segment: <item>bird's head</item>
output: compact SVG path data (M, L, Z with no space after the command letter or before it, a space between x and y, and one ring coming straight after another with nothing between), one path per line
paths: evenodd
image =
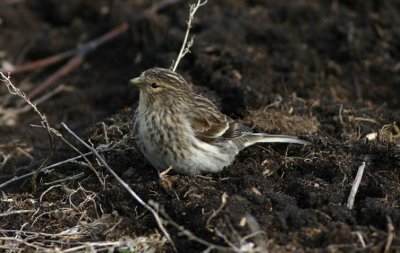
M191 91L189 85L183 77L177 73L168 69L160 68L152 68L143 72L140 76L130 80L131 83L140 89L140 103L144 103L145 106L156 103L158 105L171 106L175 106L179 104L180 100L187 100L191 95Z

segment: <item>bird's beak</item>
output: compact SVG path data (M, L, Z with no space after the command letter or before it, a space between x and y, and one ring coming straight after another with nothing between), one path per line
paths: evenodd
M145 82L144 77L140 76L135 78L134 78L130 80L130 84L131 83L137 87L139 88L143 88L145 86Z

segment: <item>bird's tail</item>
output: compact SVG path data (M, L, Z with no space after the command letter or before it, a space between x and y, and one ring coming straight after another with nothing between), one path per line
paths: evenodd
M290 143L306 145L310 145L311 143L307 141L299 139L299 138L291 136L283 135L277 135L262 133L249 133L245 135L246 137L245 147L252 145L256 143Z

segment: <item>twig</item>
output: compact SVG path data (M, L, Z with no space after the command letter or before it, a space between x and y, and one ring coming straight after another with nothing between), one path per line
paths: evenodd
M50 76L42 83L40 84L29 93L28 94L28 98L32 99L33 98L34 98L41 93L47 88L51 86L57 80L64 76L65 76L77 68L83 62L84 56L83 54L78 54L78 55L74 57L65 64L65 65Z
M176 248L168 232L164 226L162 222L163 222L161 218L153 208L147 204L130 188L128 184L123 181L111 168L103 158L93 147L89 145L78 136L70 129L68 127L65 123L62 122L61 125L75 138L87 148L93 152L97 158L102 164L125 189L132 195L137 202L138 202L152 214L156 221L159 227L171 244L176 252Z
M12 215L21 214L28 213L32 213L36 211L37 210L15 210L13 211L12 211L0 213L0 217L4 217Z
M66 163L75 161L86 156L94 154L91 150L90 152L85 153L53 164L43 168L42 171L44 171L57 167ZM13 178L1 184L0 185L0 189L12 183L31 176L36 173L34 171L17 177L13 177ZM112 146L108 148L101 147L101 148L96 149L98 153L106 152L112 150L121 143L121 141L117 143L116 143ZM49 184L50 183L45 183L45 185ZM72 178L70 178L65 179L68 180Z
M105 183L103 179L97 171L95 167L94 167L86 156L84 156L82 152L77 148L73 145L67 140L66 140L59 132L58 137L62 139L61 140L82 156L83 158L87 163L87 165L90 169L95 175L97 178L103 189L105 188Z
M74 49L70 50L42 59L28 63L23 64L19 66L15 66L12 68L5 70L13 74L14 74L28 71L39 68L45 67L56 63L75 55L82 53L86 54L91 51L97 48L97 47L114 38L126 31L127 31L128 25L127 23L123 23L116 27L107 33L96 39L90 41L86 43L79 48Z
M45 195L49 192L54 188L58 187L62 187L64 185L60 184L56 184L58 185L54 185L45 190L40 196L39 201L41 204L44 196Z
M81 173L71 176L57 180L51 182L43 183L43 185L48 186L48 185L52 185L63 182L73 180L75 180L84 176L84 172L81 172Z
M375 120L376 119L361 117L355 117L351 120L356 121L361 121L373 123L378 124L380 123Z
M188 41L189 34L192 27L192 22L195 14L199 7L204 6L207 2L207 0L202 1L198 0L196 4L190 4L189 7L190 8L189 13L189 18L187 22L187 27L184 39L179 53L174 63L173 62L173 66L172 70L175 72L180 61L186 54L190 52L190 47L192 46L193 42L193 37Z
M8 68L4 66L2 66L6 69L4 70L12 74L15 74L28 71L39 68L48 66L54 64L72 56L80 49L72 49L74 50L69 50L65 52L51 56L47 58L42 59L28 63L17 66L12 66Z
M388 215L387 218L387 222L388 222L387 226L388 232L387 241L385 246L384 253L389 253L391 249L392 244L395 234L395 229L393 225L393 223L390 217Z
M107 33L103 35L98 38L88 42L82 46L82 47L75 51L76 55L70 60L61 68L52 75L46 79L43 83L39 85L28 94L28 98L32 99L32 98L37 96L39 94L44 90L50 86L57 80L62 77L66 75L75 69L80 65L87 54L94 50L98 47L112 39L124 33L128 30L128 23L124 22ZM68 50L65 54L65 55L70 54Z
M29 247L35 248L37 252L45 252L47 249L43 247L30 243L29 243L24 240L16 238L6 237L0 237L0 241L12 241L16 242L21 243Z
M3 79L2 80L3 82L6 86L10 94L15 95L21 98L37 113L41 120L41 125L47 130L48 138L50 146L48 153L45 159L33 175L32 180L32 185L33 191L36 191L36 177L37 175L42 169L50 160L53 154L54 148L54 144L53 137L51 133L59 134L55 129L51 128L44 114L41 113L38 109L35 104L33 104L27 96L21 91L13 85L11 81L9 76L5 76L3 72L1 71L0 70L0 74Z
M365 240L364 240L363 236L360 231L355 231L357 232L354 232L357 237L358 238L360 242L362 247L365 248L366 246Z
M93 154L93 152L87 152L87 153L71 158L48 166L43 168L43 171L45 171L52 168L57 167L63 164L74 161L83 157L89 155ZM13 177L13 178L1 184L0 185L0 189L12 183L20 180L24 178L32 176L35 172L36 171L33 171L28 173L17 177Z
M343 108L343 104L341 104L339 110L339 117L341 125L343 126L344 123L342 114Z
M206 227L210 230L212 231L211 227L210 229L210 224L211 220L217 216L219 212L221 212L225 205L226 205L228 196L226 192L224 192L221 198L221 205L216 209L218 210L213 211L213 212L207 220L206 223Z
M22 107L10 108L1 108L0 106L0 114L1 116L0 121L4 124L10 126L14 126L16 123L17 116L23 113L27 112L33 108L28 104L26 104L26 105ZM33 104L37 106L57 94L63 91L68 91L72 90L72 88L64 85L60 85L55 89L43 95L37 99L33 101Z
M349 197L348 196L347 207L348 209L352 209L354 204L355 198L356 195L362 178L366 165L366 161L364 161L368 158L366 158L359 167L357 173L357 174L353 183Z

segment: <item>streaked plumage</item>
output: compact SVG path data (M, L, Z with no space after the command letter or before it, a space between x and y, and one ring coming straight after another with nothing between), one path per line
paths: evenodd
M221 113L211 101L204 97L194 94L185 80L182 76L170 70L161 68L153 68L143 72L141 76L130 81L140 88L140 96L139 105L135 113L134 132L137 144L146 159L157 169L164 170L171 166L179 173L191 175L200 174L204 172L217 172L230 165L239 151L246 147L259 142L267 142L272 143L281 142L286 143L309 144L308 142L291 136L279 135L271 135L263 133L251 133L248 128L234 121L227 116Z

